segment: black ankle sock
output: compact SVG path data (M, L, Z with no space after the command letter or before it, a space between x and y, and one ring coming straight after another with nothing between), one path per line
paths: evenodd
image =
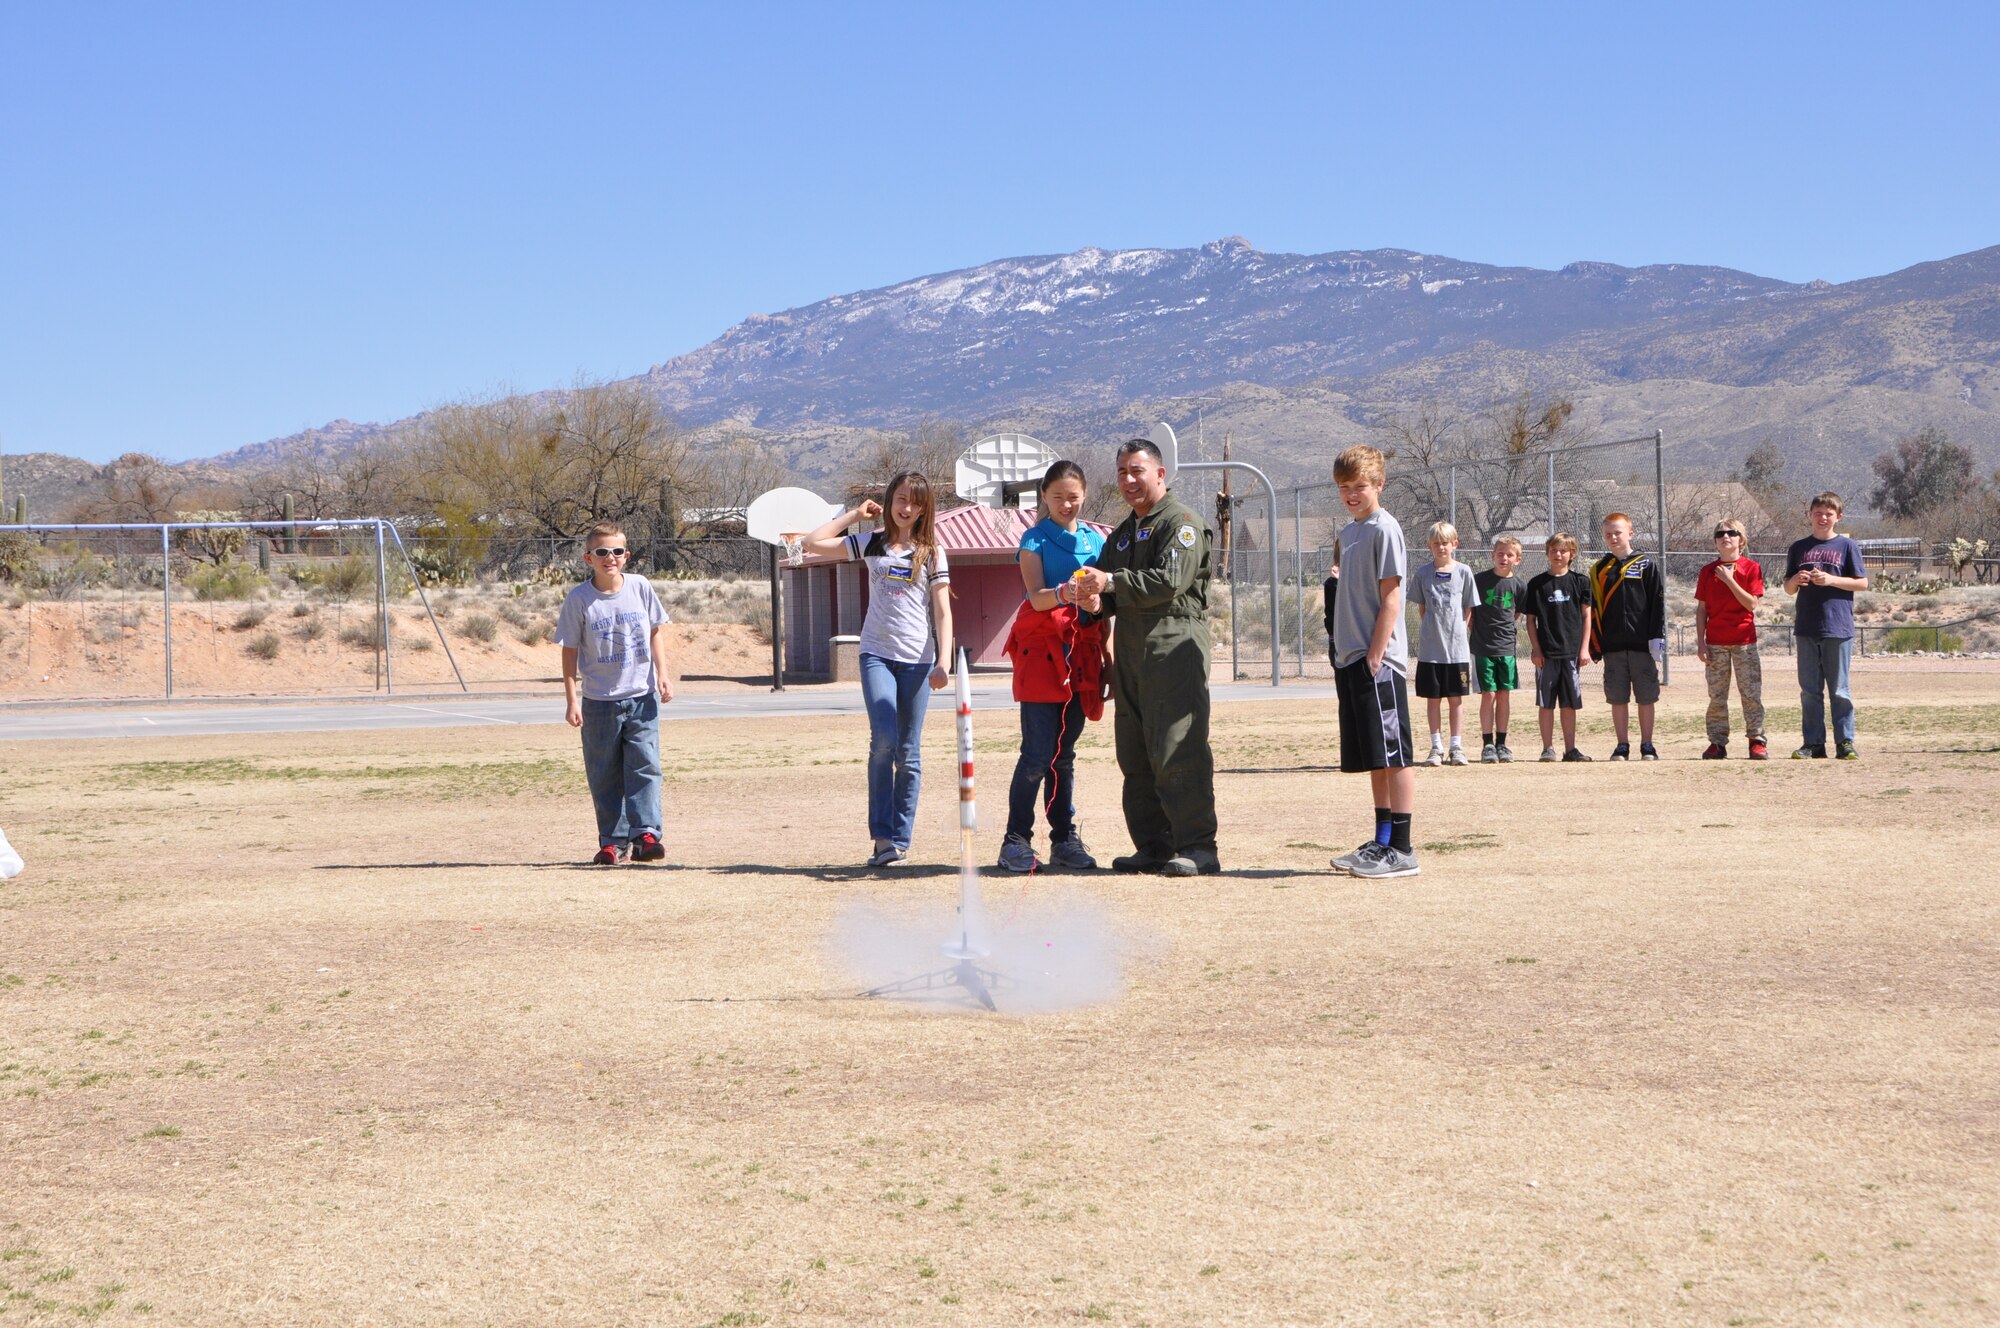
M1497 744L1503 746L1507 745L1507 732L1503 730L1497 732Z
M1376 832L1375 837L1378 843L1386 845L1389 841L1389 829L1392 819L1392 814L1389 808L1379 806L1375 811Z
M1405 813L1401 814L1391 813L1390 818L1391 839L1390 846L1405 853L1412 852L1411 839L1411 814Z

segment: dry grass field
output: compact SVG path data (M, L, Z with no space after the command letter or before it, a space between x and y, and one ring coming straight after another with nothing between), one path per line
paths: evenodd
M986 878L995 917L1072 889L1098 900L1130 946L1123 998L1063 1015L999 1016L856 998L825 944L844 905L933 906L954 889L949 716L934 714L916 867L879 879L846 867L867 851L858 719L670 725L668 865L581 868L594 840L574 735L561 727L0 747L0 821L30 868L0 888L0 1322L183 1324L1970 1324L2000 1321L2000 828L2000 671L1975 663L1890 667L1860 671L1862 762L1700 763L1698 674L1669 691L1662 764L1606 765L1603 704L1585 711L1595 765L1420 770L1420 879L1371 885L1326 871L1368 828L1364 785L1331 772L1331 702L1231 705L1216 712L1225 876L1200 880ZM1121 846L1108 729L1092 729L1080 767L1085 828L1103 857ZM980 736L988 854L1014 735L990 721ZM1796 705L1773 708L1775 746L1793 745Z

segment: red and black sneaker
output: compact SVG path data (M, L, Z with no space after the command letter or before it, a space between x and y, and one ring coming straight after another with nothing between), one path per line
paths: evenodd
M1727 755L1726 745L1712 741L1702 753L1702 760L1719 760L1726 759Z
M615 865L628 859L629 853L628 847L622 844L602 846L591 860L591 865L604 866Z
M1762 761L1768 759L1768 750L1765 740L1758 738L1752 738L1749 743L1749 759L1755 761Z
M632 860L639 862L649 862L662 860L665 856L664 845L657 835L649 831L641 834L632 846Z

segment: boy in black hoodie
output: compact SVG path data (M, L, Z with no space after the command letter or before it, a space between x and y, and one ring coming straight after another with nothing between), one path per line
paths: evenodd
M1610 759L1617 761L1630 759L1629 734L1630 703L1636 700L1639 714L1641 760L1659 759L1652 740L1665 648L1665 587L1659 559L1633 550L1633 525L1628 515L1614 512L1604 519L1603 532L1609 552L1591 567L1590 578L1598 656L1604 664L1604 692L1611 709L1616 745Z

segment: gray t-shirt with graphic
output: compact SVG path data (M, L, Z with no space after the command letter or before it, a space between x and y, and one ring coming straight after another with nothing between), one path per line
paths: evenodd
M655 627L668 622L668 615L649 582L642 576L626 574L618 591L601 592L588 580L571 590L559 612L555 638L558 645L577 649L581 696L591 700L623 700L645 695L654 688L650 636Z
M1342 667L1366 658L1382 603L1380 581L1391 577L1402 578L1406 604L1409 593L1407 551L1402 530L1395 518L1380 508L1367 518L1349 523L1339 534L1341 585L1335 605L1334 642L1336 665ZM1407 677L1410 672L1405 615L1398 614L1385 653L1385 664L1396 674Z
M1454 562L1449 569L1439 569L1434 562L1421 566L1412 576L1421 588L1422 621L1419 634L1418 661L1432 663L1471 663L1470 644L1465 614L1478 604L1473 572L1466 564Z
M845 537L846 557L863 562L869 578L869 601L859 641L859 651L899 663L928 664L936 661L936 645L931 602L932 586L949 583L950 575L945 550L935 547L926 565L916 566L911 545L888 546L881 532L870 534L850 533Z

